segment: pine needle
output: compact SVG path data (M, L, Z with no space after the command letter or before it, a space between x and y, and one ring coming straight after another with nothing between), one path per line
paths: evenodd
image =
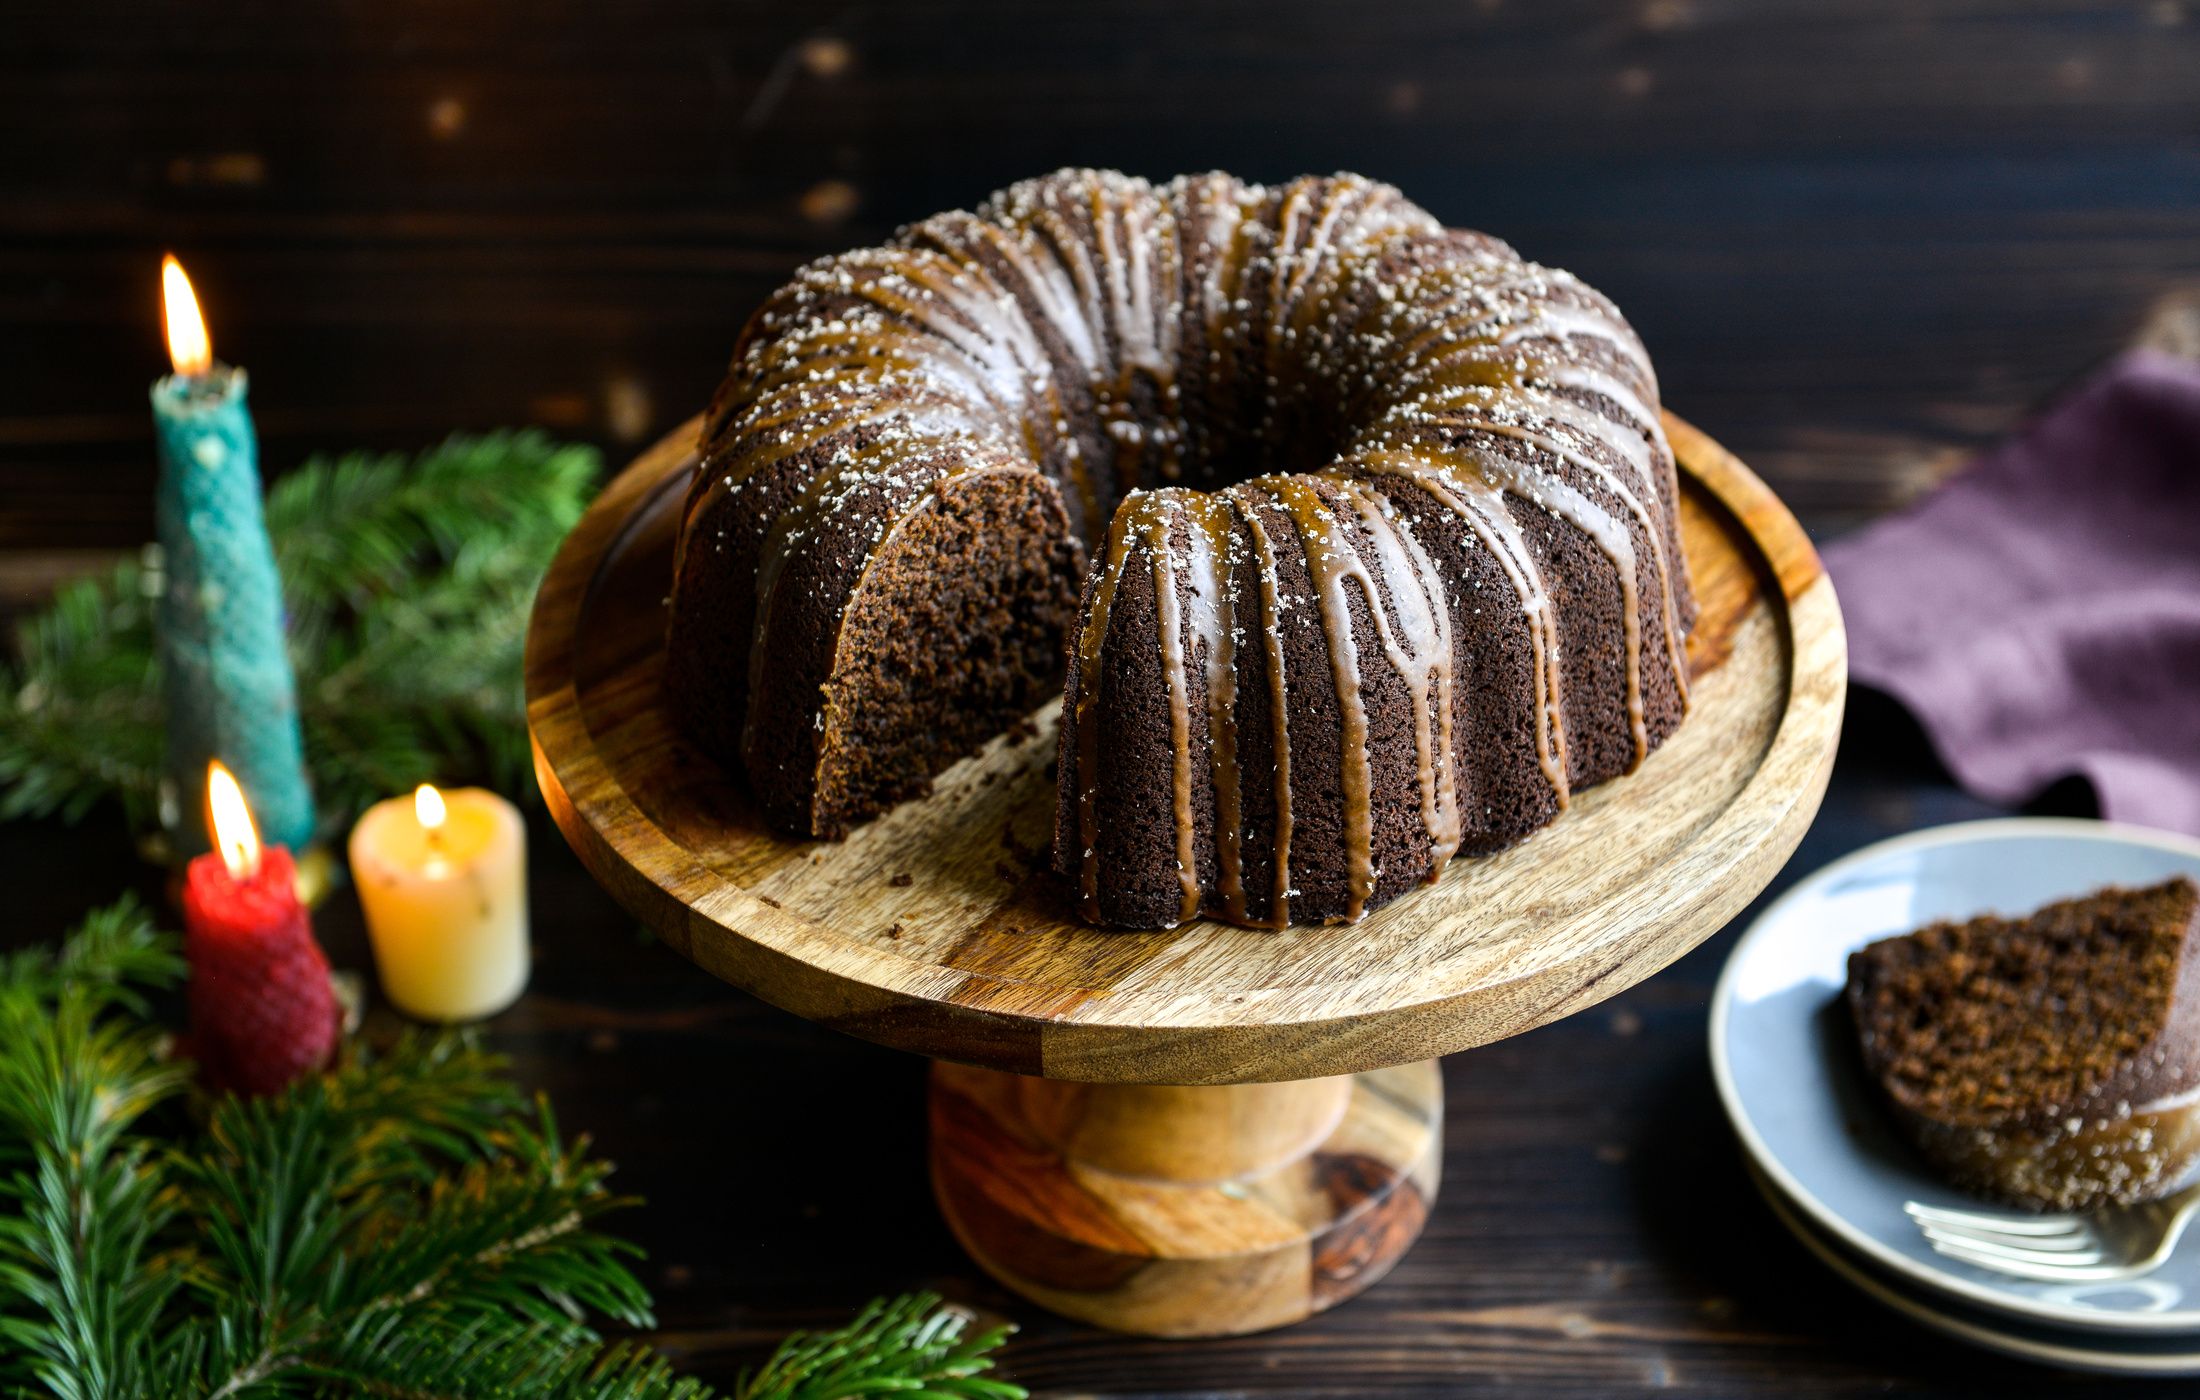
M427 781L481 780L515 793L529 788L521 677L522 634L537 582L594 490L597 454L530 431L451 439L415 456L364 454L314 458L277 481L266 498L267 519L282 580L309 767L324 814L341 823L381 796ZM158 664L151 601L160 589L156 563L125 563L105 576L70 583L20 631L15 662L0 665L0 817L55 815L72 821L110 799L141 829L154 819L162 746Z
M208 1101L196 1129L162 1107L188 1088L188 1066L164 1057L161 1033L144 1019L146 992L178 981L177 943L128 902L91 915L57 950L34 949L0 958L0 1392L94 1400L231 1400L362 1395L431 1400L550 1395L588 1400L712 1400L716 1393L633 1340L604 1341L597 1320L652 1327L651 1300L630 1266L639 1251L596 1228L600 1217L632 1203L607 1189L610 1166L561 1133L546 1103L517 1094L504 1062L460 1036L408 1037L379 1055L353 1045L346 1063L270 1099ZM756 1374L742 1377L733 1400L845 1400L889 1394L937 1400L1023 1400L1023 1389L982 1376L1008 1328L969 1332L967 1315L923 1294L873 1303L845 1328L791 1336Z
M942 1400L1020 1400L1027 1394L1021 1387L981 1377L993 1364L988 1353L998 1349L1012 1329L1004 1326L967 1334L968 1313L943 1305L938 1295L922 1293L872 1301L849 1325L829 1332L791 1334L758 1373L742 1375L733 1400L842 1400L888 1393Z

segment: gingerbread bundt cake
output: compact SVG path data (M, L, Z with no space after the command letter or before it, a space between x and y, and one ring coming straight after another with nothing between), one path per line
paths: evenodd
M1155 186L1111 173L1065 170L902 230L890 244L813 262L756 313L707 418L676 559L667 681L682 727L705 751L745 770L769 820L795 833L828 837L928 788L933 777L1063 687L1055 861L1093 922L1158 928L1203 914L1257 926L1352 918L1439 874L1453 853L1501 848L1552 820L1573 790L1631 770L1678 725L1686 705L1684 638L1694 612L1678 537L1675 475L1645 351L1611 304L1568 274L1527 263L1497 239L1447 229L1391 188L1346 174L1263 188L1214 173Z

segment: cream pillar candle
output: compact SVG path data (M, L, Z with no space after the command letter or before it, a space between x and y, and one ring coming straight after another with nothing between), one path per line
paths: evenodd
M395 1008L416 1019L443 1022L478 1020L508 1007L523 991L529 968L524 826L516 807L493 792L469 788L444 794L425 784L410 798L389 799L370 808L352 830L349 849L353 875L363 905L381 985Z

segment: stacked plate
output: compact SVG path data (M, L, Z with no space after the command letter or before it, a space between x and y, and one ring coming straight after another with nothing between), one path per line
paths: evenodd
M1984 1213L1998 1208L1942 1184L1901 1140L1863 1072L1842 995L1851 950L1938 919L1963 919L1989 912L2016 914L2111 884L2148 885L2182 872L2200 880L2200 841L2141 829L2086 821L2022 819L1952 825L1868 847L1810 876L1767 909L1738 943L1717 986L1711 1020L1711 1053L1718 1088L1759 1185L1778 1217L1828 1266L1881 1302L1920 1323L1992 1350L2074 1369L2131 1374L2200 1375L2200 1230L2192 1231L2161 1267L2137 1280L2083 1284L2036 1282L1975 1268L1935 1254L1905 1211L1906 1202Z

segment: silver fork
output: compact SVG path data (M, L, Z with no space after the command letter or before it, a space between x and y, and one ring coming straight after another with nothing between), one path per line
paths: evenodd
M1980 1268L2030 1280L2061 1283L2123 1280L2143 1276L2164 1264L2200 1207L2200 1181L2159 1200L2131 1206L2105 1208L2089 1214L2020 1215L1952 1210L1909 1200L1904 1208L1937 1253Z

